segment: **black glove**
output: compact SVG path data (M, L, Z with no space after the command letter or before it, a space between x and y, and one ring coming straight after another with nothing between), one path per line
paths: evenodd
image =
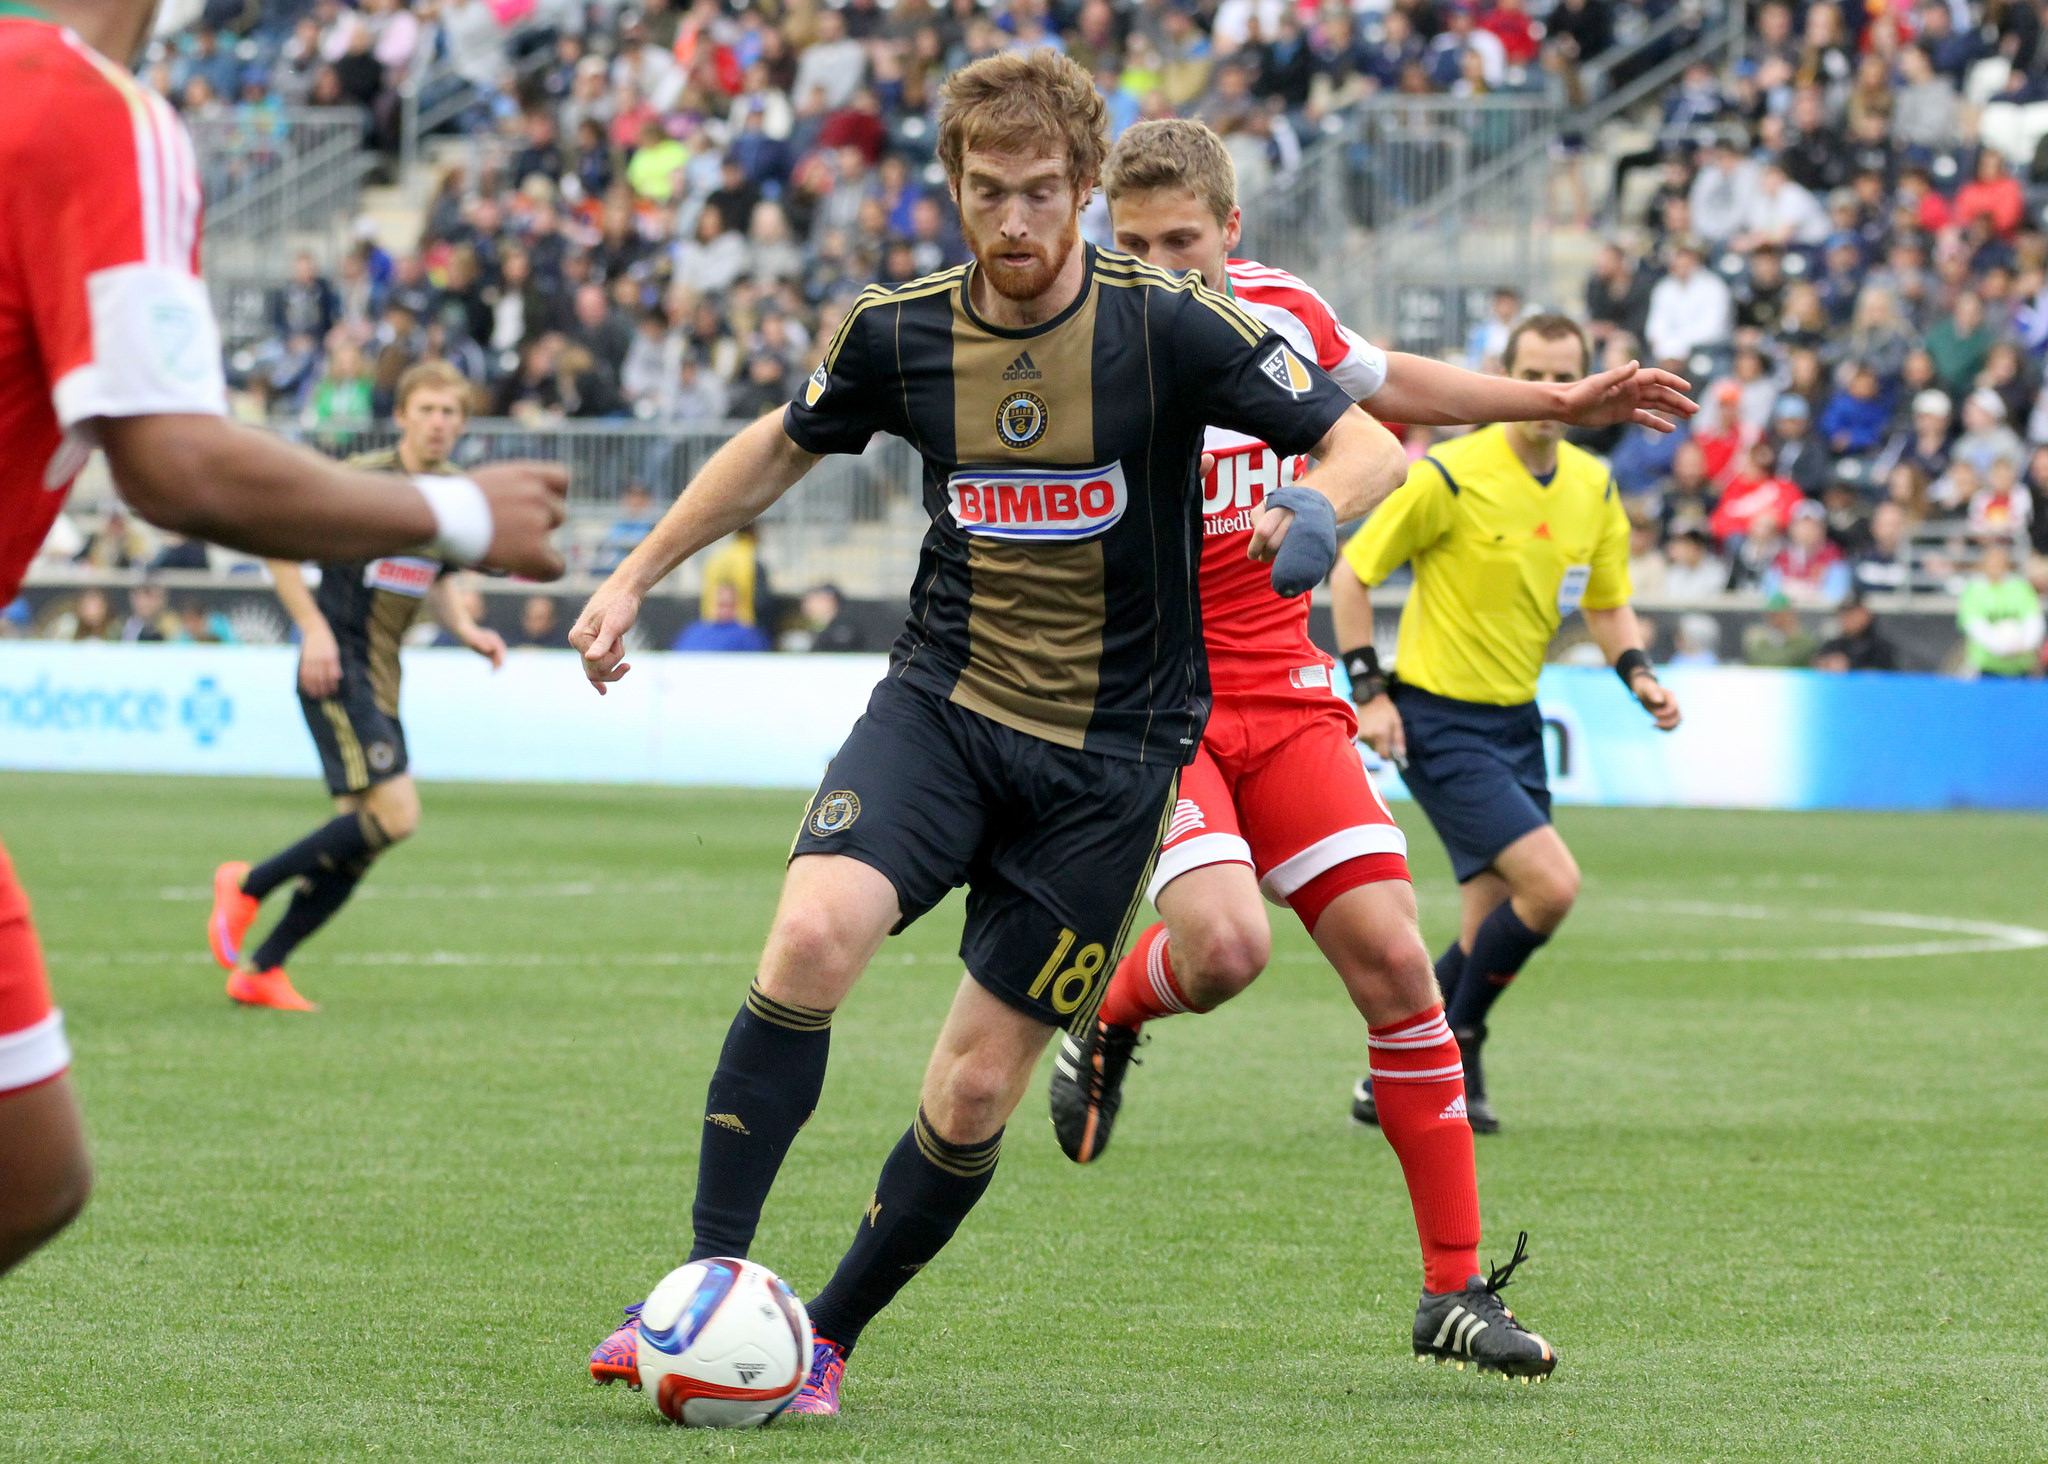
M1272 564L1271 581L1276 593L1287 598L1307 593L1329 576L1338 556L1337 523L1333 503L1321 493L1294 484L1269 492L1264 499L1267 507L1289 509L1296 515Z

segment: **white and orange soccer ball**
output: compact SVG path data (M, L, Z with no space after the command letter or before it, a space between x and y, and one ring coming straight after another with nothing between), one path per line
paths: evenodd
M742 1259L713 1258L687 1264L671 1272L653 1290L640 1310L637 1364L642 1385L668 1419L692 1427L739 1428L767 1425L795 1398L808 1373L814 1336L807 1311L788 1285L766 1268Z

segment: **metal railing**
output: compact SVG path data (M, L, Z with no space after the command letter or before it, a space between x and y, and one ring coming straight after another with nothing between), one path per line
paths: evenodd
M1497 95L1478 98L1381 96L1358 105L1333 132L1306 150L1299 168L1246 206L1245 254L1304 276L1328 297L1341 318L1404 349L1439 355L1461 344L1470 325L1483 317L1493 288L1504 285L1541 300L1553 286L1547 223L1551 151L1567 128L1583 139L1651 96L1696 61L1716 58L1740 40L1743 8L1738 0L1703 13L1680 6L1653 26L1636 44L1602 56L1598 83L1649 60L1654 48L1668 53L1590 106L1574 111L1545 96ZM1671 43L1698 28L1696 40L1674 51Z
M205 260L209 278L240 275L281 280L288 275L290 255L303 247L328 265L347 241L346 221L359 207L364 181L377 162L365 143L366 114L355 108L283 109L239 108L230 116L196 119L192 132L207 197Z
M827 457L762 516L761 554L780 584L834 582L854 596L901 596L911 582L927 520L922 507L922 466L916 451L899 438L877 435L862 455ZM456 452L463 467L520 457L563 463L570 471L571 520L562 539L573 573L607 573L606 540L628 487L647 488L659 513L744 422L653 424L633 422L568 422L533 426L504 418L473 421ZM387 425L286 429L286 434L334 457L390 446L398 434ZM688 565L674 586L681 593L694 593L696 575Z

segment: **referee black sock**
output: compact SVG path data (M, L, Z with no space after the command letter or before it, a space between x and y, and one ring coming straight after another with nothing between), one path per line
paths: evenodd
M1449 1011L1465 967L1466 955L1458 939L1454 938L1436 962L1434 967L1436 980L1445 1010Z
M242 882L243 893L260 900L286 882L322 870L337 870L349 867L382 850L390 842L376 818L365 809L339 815L304 838L252 868Z
M766 996L755 983L730 1027L707 1093L696 1196L692 1211L694 1238L689 1260L718 1256L745 1257L756 1232L762 1207L791 1143L818 1103L829 1057L831 1012L778 1002Z
M367 856L344 868L317 870L302 880L285 912L250 958L254 970L267 972L283 965L293 951L338 912L354 891L371 861Z
M1446 1017L1454 1033L1466 1035L1483 1027L1490 1008L1536 950L1549 938L1532 930L1516 915L1511 901L1504 901L1485 918L1475 935L1471 951L1465 956L1464 969Z
M865 1326L941 1250L988 1187L999 1157L1002 1132L980 1144L962 1145L947 1142L933 1131L921 1107L916 1120L887 1160L853 1242L827 1286L807 1306L817 1335L851 1351Z

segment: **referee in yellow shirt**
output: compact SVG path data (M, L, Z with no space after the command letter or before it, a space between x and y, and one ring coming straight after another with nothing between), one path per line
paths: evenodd
M1541 721L1535 701L1541 663L1563 617L1579 609L1596 643L1661 730L1680 722L1677 699L1655 679L1629 599L1628 522L1607 464L1562 438L1558 422L1518 422L1485 428L1432 449L1351 540L1332 578L1335 627L1357 707L1361 739L1404 768L1404 780L1451 855L1463 903L1461 935L1436 963L1448 1018L1464 1061L1468 1113L1474 1132L1497 1133L1500 1124L1487 1098L1480 1055L1490 1006L1567 915L1579 889L1578 865L1551 823ZM1530 382L1571 382L1585 375L1589 347L1578 325L1561 315L1536 315L1517 324L1503 351L1507 375ZM1374 650L1368 586L1382 582L1405 561L1414 565L1414 586L1401 615L1395 668L1383 673ZM1354 1117L1377 1121L1369 1077L1357 1085Z

